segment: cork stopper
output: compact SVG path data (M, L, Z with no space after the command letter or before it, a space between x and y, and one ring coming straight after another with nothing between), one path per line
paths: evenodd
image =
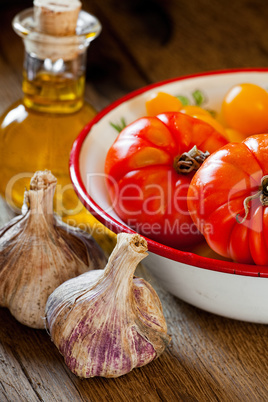
M78 0L34 0L34 18L36 26L36 30L43 33L48 35L59 36L67 36L74 35L76 31L76 27L79 13L81 9L81 2Z
M25 48L27 53L42 60L50 59L53 63L60 59L70 62L85 52L91 42L98 36L101 31L101 25L98 19L93 15L85 11L81 10L81 2L78 0L34 0L33 7L22 11L14 17L12 24L15 32L23 38Z

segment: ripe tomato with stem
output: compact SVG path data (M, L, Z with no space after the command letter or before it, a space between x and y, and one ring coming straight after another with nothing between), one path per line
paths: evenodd
M197 243L203 238L189 215L187 204L187 193L192 178L206 157L227 143L226 139L210 125L201 120L179 112L168 112L153 116L148 116L138 119L123 129L109 150L106 157L105 168L107 188L114 209L120 218L130 226L143 235L161 243L176 248L185 248Z

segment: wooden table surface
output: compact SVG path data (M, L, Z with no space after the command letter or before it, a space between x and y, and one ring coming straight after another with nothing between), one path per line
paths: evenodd
M156 360L146 366L117 379L96 378L84 380L75 377L68 369L45 331L30 329L16 322L7 309L0 308L0 401L225 401L268 401L268 326L241 322L217 316L200 310L187 304L167 293L146 271L142 270L142 274L150 280L160 296L172 341L165 352ZM99 110L126 93L150 83L178 76L211 70L244 67L264 67L268 65L268 5L266 0L229 0L213 2L209 0L168 0L164 2L160 0L89 0L83 2L84 8L97 16L103 24L103 30L100 36L90 47L88 53L86 98ZM17 12L32 5L30 1L0 0L0 113L21 96L21 76L23 57L23 44L11 29L11 20ZM13 213L1 201L0 208L0 224L8 220Z

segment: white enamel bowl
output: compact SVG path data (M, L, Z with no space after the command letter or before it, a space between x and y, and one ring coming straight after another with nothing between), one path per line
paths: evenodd
M229 88L235 84L249 82L268 88L268 69L248 69L244 70L231 70L214 72L178 78L146 87L132 93L115 102L98 114L84 129L78 137L73 146L70 161L70 174L75 189L79 197L84 204L99 220L116 233L124 231L132 233L131 229L123 223L113 210L106 190L104 174L104 164L107 151L115 139L117 134L110 122L117 123L124 117L127 124L146 114L145 109L145 102L150 94L156 91L164 91L174 95L183 95L191 97L194 90L199 89L204 93L208 101L206 107L219 111L223 97ZM149 256L145 258L144 263L166 289L179 298L204 310L230 318L259 323L268 323L268 266L261 266L240 264L203 257L191 253L173 249L146 238L149 249Z

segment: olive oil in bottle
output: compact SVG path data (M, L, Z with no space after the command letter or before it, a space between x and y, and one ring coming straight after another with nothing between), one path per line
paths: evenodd
M25 49L22 89L23 97L9 108L0 119L0 194L17 213L23 205L24 190L29 187L29 182L35 171L49 169L58 179L54 210L68 223L76 225L82 225L94 235L94 226L98 227L97 241L106 248L106 242L113 244L113 235L105 228L83 207L75 193L69 177L69 156L72 145L81 130L94 116L96 112L84 99L86 55L86 51L90 43L100 32L101 26L98 20L92 15L82 11L77 14L73 31L66 34L66 26L63 35L57 22L43 21L45 17L51 18L49 9L42 20L36 21L41 15L36 6L18 14L13 21L13 29L23 38ZM55 18L66 11L56 9ZM49 31L50 27L56 27L60 34ZM57 2L51 2L53 8ZM70 22L67 29L72 29ZM81 4L74 0L73 4ZM40 32L40 27L45 29Z

